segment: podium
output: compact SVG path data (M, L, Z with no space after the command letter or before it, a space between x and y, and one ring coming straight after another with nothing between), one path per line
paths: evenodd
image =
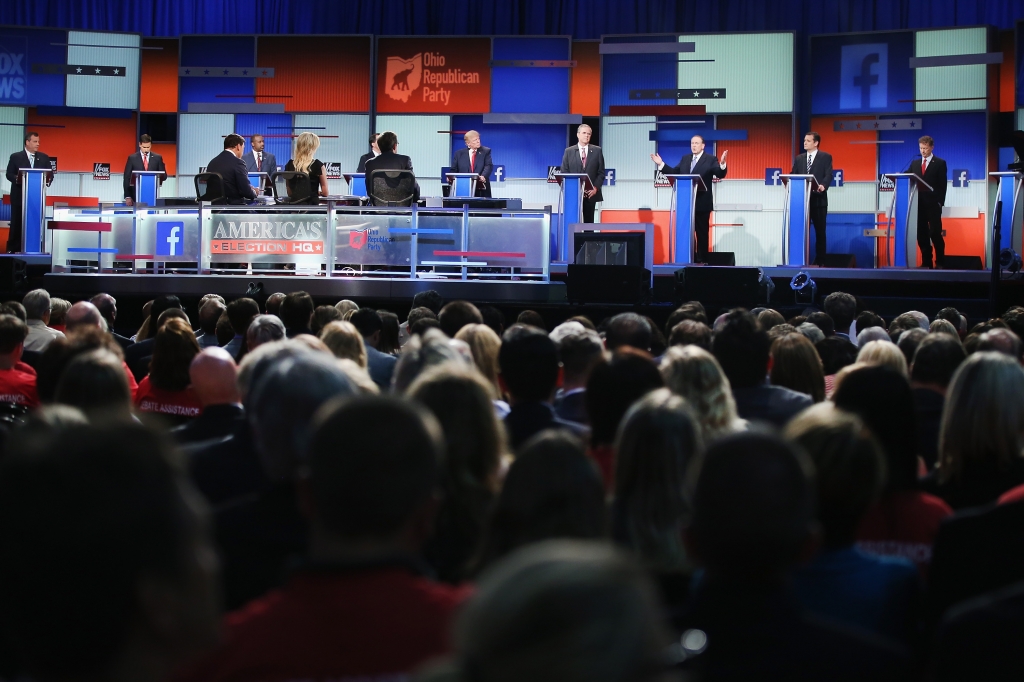
M1022 212L1018 209L1021 199L1021 191L1024 174L1018 171L990 172L990 177L996 178L998 183L995 201L997 205L1001 200L1001 220L1000 243L995 254L991 253L992 247L992 238L990 233L986 238L986 267L991 267L993 260L998 259L1001 251L1007 248L1012 248L1015 252L1019 252L1019 248L1013 248L1021 243L1021 232ZM992 212L992 222L989 229L994 229L995 221L995 205Z
M783 251L783 264L800 267L810 264L809 236L810 232L810 219L809 204L812 193L811 182L816 180L812 174L783 174L781 177L786 186L786 196L783 231L784 236Z
M160 183L166 174L162 171L144 171L132 171L135 190L134 202L136 206L140 205L147 206L155 206L158 196Z
M266 183L269 181L270 174L266 172L248 171L247 175L250 185L259 189L261 195L267 187Z
M451 186L449 197L454 198L471 198L475 196L478 182L478 174L473 172L467 173L460 173L448 172L447 177Z
M700 175L694 174L667 174L663 175L672 185L672 194L670 204L670 252L673 264L686 265L693 263L695 208L697 193L708 189Z
M590 191L596 188L586 173L563 173L557 172L552 175L557 181L560 187L559 200L559 211L561 218L558 235L558 262L570 262L569 246L570 236L569 225L582 222L582 205L585 191Z
M48 168L20 168L19 172L21 177L22 205L22 242L20 249L22 253L45 253L45 211L47 180L53 171Z
M357 196L368 196L365 179L366 173L344 173L343 176L346 181L349 185L349 194Z
M893 173L882 175L894 181L895 185L889 218L889 234L892 238L886 238L886 250L890 267L914 267L916 260L914 247L908 248L909 231L912 225L916 234L917 220L917 197L918 185L929 191L933 190L921 177L913 173ZM910 243L916 245L916 236Z

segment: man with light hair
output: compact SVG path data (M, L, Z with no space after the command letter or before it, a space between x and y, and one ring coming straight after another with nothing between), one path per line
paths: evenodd
M262 344L283 339L286 335L286 331L283 323L276 315L265 315L256 316L249 325L246 336L247 346L250 352Z
M30 351L43 352L55 338L65 338L63 333L47 326L50 320L51 300L49 293L43 289L36 289L27 293L22 300L22 304L26 312L26 321L29 331L24 344L24 349Z
M475 197L491 197L489 180L493 167L490 148L482 146L479 132L472 130L465 132L464 139L466 147L456 150L452 160L451 173L477 173Z

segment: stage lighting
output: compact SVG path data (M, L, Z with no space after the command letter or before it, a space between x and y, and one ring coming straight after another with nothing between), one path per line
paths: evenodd
M771 298L775 289L775 285L771 278L766 274L762 268L758 268L758 279L759 291L764 297L764 301L766 305L771 304Z
M794 293L795 303L799 305L809 305L813 304L816 294L817 287L815 282L811 278L805 271L801 271L791 279L790 286Z
M1012 248L1005 248L1000 252L999 259L1000 269L1012 275L1020 271L1022 266L1022 259L1020 255L1015 252Z

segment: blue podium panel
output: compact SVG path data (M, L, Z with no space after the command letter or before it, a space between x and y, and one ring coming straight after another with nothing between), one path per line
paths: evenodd
M350 185L349 194L355 196L368 196L366 189L365 173L343 173L344 178Z
M695 202L698 191L708 191L699 175L681 174L670 174L665 176L672 185L673 189L670 212L671 238L672 242L671 249L674 264L686 265L693 262Z
M884 174L895 182L895 186L891 214L891 220L894 228L893 237L893 249L892 258L889 262L894 267L912 267L916 262L916 254L913 246L908 248L909 229L913 228L916 235L917 217L917 204L916 197L918 184L926 185L919 176L909 173Z
M160 178L164 173L156 171L133 171L134 179L135 195L134 200L137 205L155 206L159 191Z
M44 253L43 242L45 215L46 177L51 172L47 169L19 169L22 175L23 223L23 243L21 249L23 253Z
M475 194L477 174L473 173L448 173L448 178L452 184L451 191L449 196L453 198L462 198L473 197Z
M1015 224L1015 218L1019 213L1017 209L1020 193L1022 174L1013 172L989 174L998 178L997 201L1001 201L1001 232L999 250L1013 247L1013 228Z
M809 265L809 232L810 216L809 212L810 190L810 181L813 176L802 174L785 174L780 177L785 178L787 189L785 236L784 264L800 267Z

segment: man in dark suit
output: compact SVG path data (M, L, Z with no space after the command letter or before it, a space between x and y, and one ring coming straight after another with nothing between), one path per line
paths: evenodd
M806 153L796 156L791 174L810 174L814 176L809 204L810 219L814 226L816 238L815 249L815 264L823 266L827 252L826 230L827 206L828 208L827 191L832 179L832 156L828 153L819 151L821 135L812 131L805 134L803 144Z
M381 152L378 145L379 133L371 133L369 140L371 151L361 156L358 163L356 171L358 173L366 173L366 162L379 156Z
M224 150L207 165L207 173L219 173L223 179L225 201L229 204L242 204L256 199L258 190L249 184L245 163L242 160L244 145L244 140L240 135L232 134L226 136L224 143Z
M264 151L265 147L264 135L255 134L250 137L252 152L243 156L247 172L263 172L269 174L264 185L264 193L269 195L273 193L270 185L272 173L277 172L278 168L275 155Z
M152 138L147 134L142 134L139 139L139 152L128 157L123 177L123 184L125 204L129 206L133 205L134 199L134 180L133 171L165 171L160 180L161 184L166 178L166 168L161 155L152 152Z
M24 136L24 150L11 154L6 173L6 177L11 184L11 214L10 227L7 245L7 253L20 253L22 245L23 224L22 187L19 169L24 168L52 168L49 157L45 154L39 151L40 141L38 132L26 132ZM52 182L53 176L52 172L47 175L47 187Z
M935 267L942 268L945 263L941 216L946 194L948 174L946 161L933 155L934 139L930 136L926 135L919 138L919 149L922 159L916 159L911 163L909 172L916 174L924 179L925 183L932 187L932 191L925 191L923 187L919 188L917 239L922 256L922 268L933 268L932 251L932 243L935 249Z
M489 180L493 167L490 148L482 146L479 133L474 130L470 130L463 136L466 147L458 150L454 154L451 166L451 173L463 173L476 172L478 176L475 197L491 197Z
M700 174L706 190L698 191L695 203L694 222L694 230L697 245L696 262L706 262L709 249L710 216L714 209L713 190L713 177L724 178L727 173L726 161L728 151L724 151L721 161L714 155L704 153L705 143L704 137L698 134L691 137L691 154L683 157L677 167L668 167L658 153L651 155L652 160L657 164L658 170L668 174Z
M589 144L592 134L591 126L583 124L578 127L577 134L578 144L567 148L563 155L560 173L586 173L594 185L594 189L586 191L583 200L583 223L594 223L596 203L604 200L601 188L604 180L605 170L605 163L602 150L599 146Z
M365 171L367 175L367 192L371 191L369 180L369 174L375 170L407 170L413 172L413 166L410 157L397 153L398 143L397 135L393 132L387 131L379 136L377 143L382 153L375 158L368 160L365 165ZM418 201L420 193L418 181L415 186L414 201Z

